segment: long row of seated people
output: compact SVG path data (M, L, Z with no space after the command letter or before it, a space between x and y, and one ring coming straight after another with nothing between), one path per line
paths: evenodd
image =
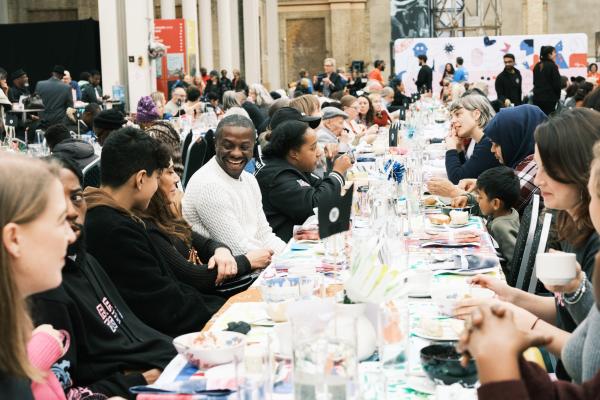
M83 189L81 171L73 161L65 157L44 161L7 154L0 154L0 211L2 231L2 299L0 313L6 334L0 337L2 364L0 381L4 392L15 398L99 398L113 396L132 397L129 386L154 382L175 353L170 340L180 334L199 331L226 300L218 288L229 280L269 265L272 256L283 251L294 224L301 223L323 196L336 195L345 183L345 173L352 163L347 155L338 156L339 147L356 139L348 130L340 130L337 143L319 143L312 114L281 109L273 114L260 168L255 176L244 170L253 156L256 134L253 123L245 116L231 115L221 119L215 133L215 156L193 175L181 200L171 149L138 128L128 127L111 132L102 144L100 187ZM476 360L483 373L480 395L499 399L497 382L534 398L537 394L528 383L510 383L531 376L551 391L556 384L537 377L518 357L524 344L542 342L538 334L542 334L550 352L561 360L556 375L580 383L598 376L600 353L593 345L596 310L593 298L592 273L598 241L596 216L600 214L594 170L594 144L600 137L600 112L581 109L569 111L549 120L541 118L535 129L524 128L535 140L522 141L533 148L536 172L531 180L542 195L546 207L557 212L555 248L576 253L581 272L566 286L546 288L557 297L529 294L482 275L472 281L493 290L502 301L478 302L473 299L461 303L455 313L461 317L474 316L461 344ZM491 343L500 350L504 339L489 326L502 325L504 330L533 331L505 341L512 374L496 374L480 343ZM512 152L517 143L505 144L500 135L490 140L497 161L513 164L528 151ZM477 186L442 186L469 200L479 196ZM343 127L348 114L335 104L336 111L323 109L324 120L339 118ZM477 113L465 102L454 111L467 110L475 120ZM325 157L327 161L322 178L314 173ZM532 114L531 106L520 106L518 113ZM564 390L585 395L580 386ZM278 121L277 113L283 111L288 116Z

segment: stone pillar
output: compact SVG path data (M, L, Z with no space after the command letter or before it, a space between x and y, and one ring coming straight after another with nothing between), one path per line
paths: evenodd
M201 66L206 68L209 71L213 69L213 48L212 25L212 11L211 0L199 0L198 3L199 24L200 47L200 54Z
M214 67L216 68L231 71L233 63L232 38L231 29L230 25L232 20L231 15L231 2L228 0L221 0L217 2L218 6L217 13L218 18L219 50L220 65ZM244 2L244 11L245 9L246 2Z
M6 24L9 22L8 13L8 0L0 0L0 24Z
M259 0L244 0L243 5L244 48L245 74L245 79L248 84L257 83L261 83L261 59L260 42L259 19Z
M176 17L175 6L175 0L162 0L160 1L161 7L161 19L175 19Z
M182 17L187 21L192 21L195 28L194 33L191 39L193 42L193 47L195 50L195 62L191 65L187 72L188 74L192 74L199 73L199 69L198 32L198 6L196 0L182 0ZM187 26L186 31L187 33Z
M267 54L268 63L267 66L267 79L271 90L277 89L281 87L280 74L280 56L279 33L278 0L266 0L265 14L266 22Z
M134 110L140 98L151 93L153 89L156 77L152 75L152 69L148 57L149 33L153 25L153 9L150 8L151 2L147 0L129 0L122 3L124 7L127 59L128 91L129 109ZM99 0L99 2L108 1L115 1L121 3L121 0Z
M112 95L112 85L123 85L127 91L127 59L126 44L118 38L125 36L125 29L123 7L123 3L119 0L98 0L99 29L101 60L102 85L104 94Z
M239 26L239 19L238 0L229 0L231 4L230 6L231 10L231 14L230 33L231 37L232 57L232 68L240 69L240 59ZM232 71L228 70L231 79L233 78Z
M523 0L523 10L524 34L532 35L533 34L542 34L546 33L545 24L545 13L544 0Z

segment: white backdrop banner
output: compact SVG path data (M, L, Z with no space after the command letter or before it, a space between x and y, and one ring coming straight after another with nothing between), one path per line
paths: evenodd
M490 99L496 99L494 85L496 76L504 69L503 56L507 53L514 54L516 61L516 67L520 70L523 80L523 95L527 94L533 87L532 67L538 62L541 46L550 45L557 49L556 61L562 76L586 76L588 35L581 33L571 34L528 35L502 36L397 39L394 43L395 74L403 80L408 94L417 92L415 82L419 69L417 56L424 53L428 58L428 65L433 68L433 87L434 95L440 93L440 82L445 64L452 63L455 67L455 59L460 56L464 59L464 66L468 74L468 82L483 81L488 85Z

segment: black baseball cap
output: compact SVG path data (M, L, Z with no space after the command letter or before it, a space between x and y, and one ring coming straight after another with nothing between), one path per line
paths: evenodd
M309 116L302 113L296 109L291 107L282 107L271 117L270 126L271 130L275 129L278 125L285 121L294 120L305 122L313 129L315 129L319 126L321 121L321 117L317 116Z

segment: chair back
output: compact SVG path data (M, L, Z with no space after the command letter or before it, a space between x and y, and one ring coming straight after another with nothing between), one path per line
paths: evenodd
M544 253L546 250L548 237L550 232L553 214L547 211L544 216L544 221L541 230L537 251L537 254ZM534 261L531 274L530 273L531 278L528 287L528 293L536 293L536 289L538 285L538 282L536 270L535 261Z
M101 178L100 156L93 161L85 167L84 167L82 171L83 179L83 187L84 189L89 186L100 188Z
M182 185L184 189L192 176L199 169L211 159L215 154L215 149L214 134L212 130L209 130L201 141L191 142L190 138L190 143L182 157L184 161L184 170L182 178Z
M523 261L529 258L533 244L534 237L539 214L539 195L534 194L529 204L525 209L522 216L511 263L508 264L506 274L509 286L517 287L517 283L521 277L521 285L524 278L524 270L521 274L521 268Z

